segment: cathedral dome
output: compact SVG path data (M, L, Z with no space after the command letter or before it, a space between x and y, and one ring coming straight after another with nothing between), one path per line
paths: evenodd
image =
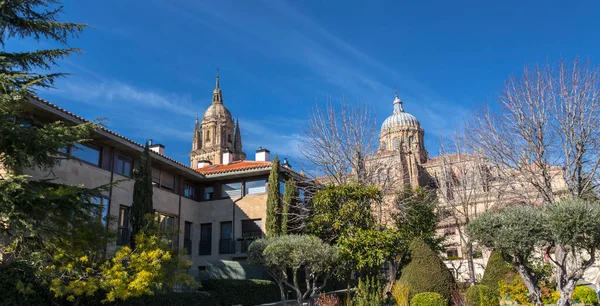
M230 111L222 104L216 103L209 105L209 107L205 112L202 121L210 120L211 119L224 118L227 120L233 120Z
M394 102L393 101L394 107L394 111L392 115L385 119L382 125L381 129L384 130L392 128L401 127L407 127L420 128L420 124L415 116L405 112L402 107L402 102L396 94Z

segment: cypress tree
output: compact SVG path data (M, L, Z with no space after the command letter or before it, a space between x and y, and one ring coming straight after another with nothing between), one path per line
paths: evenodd
M511 264L504 260L501 253L495 250L491 254L488 260L483 277L480 283L497 292L498 288L498 282L505 279L506 275L515 272L514 268Z
M416 238L410 243L411 261L402 271L400 282L410 286L411 290L411 296L424 292L435 292L439 294L446 300L451 300L452 290L454 283L454 278L444 263L434 251L421 239Z
M296 200L298 196L298 192L296 184L294 180L291 178L285 181L284 192L282 203L281 222L281 234L284 235L288 234L289 217L291 210L293 210L296 204Z
M148 225L147 215L152 214L153 206L152 198L153 194L152 175L152 169L148 143L145 148L133 173L133 177L135 181L133 193L133 202L131 208L132 237L135 237L136 234L144 230ZM133 244L134 239L132 239Z
M267 207L266 224L266 233L268 237L280 236L281 232L281 220L280 216L281 210L281 203L279 187L279 159L277 155L276 155L273 161L271 170L269 178L268 189Z

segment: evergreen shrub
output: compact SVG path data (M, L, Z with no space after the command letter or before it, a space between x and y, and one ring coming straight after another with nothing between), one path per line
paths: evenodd
M418 294L413 297L410 303L410 306L444 306L448 305L448 303L446 299L445 299L439 294L435 292L424 292Z
M444 263L434 251L424 242L417 238L410 243L411 257L410 263L403 269L400 282L410 286L411 290L410 295L411 297L418 293L429 292L435 292L439 294L447 301L451 300L452 296L452 290L454 283L454 278Z
M279 301L281 298L278 286L274 283L272 281L251 279L247 280L223 279L213 279L209 280L201 281L201 291L209 291L213 293L219 304L224 306L236 304L249 305L254 305Z
M498 297L497 293L490 288L484 285L475 285L468 288L465 295L465 306L490 306L499 305Z
M514 269L512 265L504 260L500 252L494 250L491 254L486 266L483 277L480 284L487 286L495 292L499 291L498 290L498 282L505 279L507 275L514 272Z

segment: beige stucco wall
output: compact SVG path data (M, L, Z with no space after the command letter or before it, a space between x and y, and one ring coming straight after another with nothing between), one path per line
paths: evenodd
M194 276L198 276L198 266L202 266L206 265L207 260L214 260L218 259L227 260L231 260L235 257L239 257L240 254L219 254L220 224L222 222L232 221L233 216L233 212L232 208L234 199L221 199L212 201L196 202L185 198L182 202L181 226L182 230L185 221L192 222L192 255L185 257L193 262L189 272ZM242 220L255 219L261 219L261 229L265 232L266 207L267 197L267 193L245 195L241 200L236 203L235 213L234 236L236 238L241 237L242 229L241 225ZM211 255L197 255L199 246L200 234L200 224L212 223L212 236ZM183 248L183 235L180 240L180 247Z

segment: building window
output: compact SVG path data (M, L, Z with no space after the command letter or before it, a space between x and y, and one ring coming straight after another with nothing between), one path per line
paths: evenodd
M133 162L132 159L126 157L120 156L117 157L115 173L116 171L116 173L124 176L131 177L132 171L132 166Z
M393 144L393 148L391 149L395 150L399 149L399 142L398 138L394 137L392 142Z
M232 135L228 134L228 142L231 143L232 141L231 136Z
M74 144L70 149L71 156L96 166L100 166L101 148L97 146L90 144Z
M153 186L157 187L160 186L160 170L155 168L152 168L152 182Z
M408 140L408 144L410 148L412 145L412 141L413 143L414 138L413 136L409 136Z
M222 193L222 197L226 197L235 198L241 196L241 191L242 183L240 182L233 182L235 183L222 184L222 188L221 193Z
M118 223L118 234L117 245L128 245L130 240L129 221L129 207L125 206L120 206L119 216Z
M101 218L103 224L106 225L108 215L108 211L110 203L109 198L101 196L96 196L98 197L92 197L91 202L91 203L95 204L99 206L99 216L97 217Z
M233 252L233 241L232 222L230 221L228 222L221 222L220 225L220 238L219 253L222 254L232 254Z
M175 230L175 217L171 215L160 213L156 213L158 214L158 218L159 224L161 229L168 232L174 232Z
M444 234L447 235L454 235L456 232L456 228L452 227L449 227L444 229Z
M214 197L214 187L205 187L204 190L204 200L212 200Z
M245 184L245 194L252 194L265 193L266 191L266 182L265 178L260 180L246 181Z
M196 187L187 183L185 183L184 186L184 197L191 199L195 199L196 189Z
M206 142L210 142L210 131L206 131Z
M161 173L161 187L169 190L173 190L174 188L174 181L175 179L173 174L163 171Z
M243 238L254 237L262 237L261 220L262 219L256 219L252 220L242 220L242 236Z
M455 248L451 248L446 250L447 259L449 260L453 260L460 259L458 254L458 250Z
M198 255L211 255L212 239L212 224L210 223L200 224L200 235L199 248Z
M190 255L192 254L192 223L186 221L184 225L184 249L186 249L187 253L185 254Z

